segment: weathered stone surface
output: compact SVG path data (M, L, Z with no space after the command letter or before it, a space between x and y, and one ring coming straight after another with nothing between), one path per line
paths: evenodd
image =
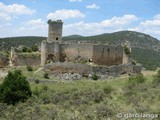
M60 77L61 79L68 80L78 80L82 78L82 75L81 75L77 73L64 73L66 74L62 74Z
M35 66L40 65L40 61L41 63L40 58L40 53L15 53L17 54L13 54L10 59L10 64L11 62L12 66L24 66L28 65L31 66Z
M61 61L60 60L60 55L61 47L59 43L57 42L50 42L50 43L46 41L42 41L41 46L41 65L45 65L48 61L55 62Z
M93 57L92 55L93 62L99 65L105 65L110 66L115 65L119 65L123 63L123 50L122 46L116 46L100 45L94 45L93 48Z
M90 78L93 74L97 74L97 75L101 76L102 80L104 78L113 77L117 77L123 74L136 74L141 72L141 66L129 65L123 65L107 67L108 66L91 66L84 64L76 63L72 63L66 62L62 63L58 62L59 63L55 63L49 64L44 66L44 71L49 73L50 74L58 75L59 77L60 78L68 80L80 79L80 78L85 76Z
M64 63L58 62L56 63L48 64L44 66L44 70L49 73L52 74L57 74L72 73L77 73L81 75L88 75L91 71L91 67L85 64L76 63L62 62Z
M60 20L55 21L49 20L48 23L49 27L48 28L48 37L47 42L55 42L62 43L62 34L63 22Z

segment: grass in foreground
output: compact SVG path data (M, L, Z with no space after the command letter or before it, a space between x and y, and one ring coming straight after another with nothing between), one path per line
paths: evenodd
M35 82L30 82L31 88L34 95L24 103L19 103L15 106L8 106L0 104L0 119L11 119L22 120L20 119L26 120L33 119L44 120L44 119L48 120L52 119L53 120L61 119L62 120L106 120L110 118L112 120L119 120L116 115L119 113L125 114L130 113L141 113L156 114L160 114L160 90L159 86L152 85L153 78L154 80L153 74L149 74L145 72L144 75L146 75L146 80L142 82L133 83L128 81L128 77L124 76L117 78L106 80L96 80L98 81L89 80L83 79L85 80L71 81L65 81L49 83L41 83L36 84ZM23 73L27 75L33 75L31 71L31 73L24 70ZM128 118L131 120L136 118ZM142 118L137 118L136 120L141 119Z

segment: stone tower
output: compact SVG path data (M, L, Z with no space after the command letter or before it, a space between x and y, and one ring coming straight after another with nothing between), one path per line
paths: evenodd
M48 21L48 26L49 24L48 31L48 37L47 42L51 43L49 42L55 42L62 43L62 31L63 27L62 29L63 25L63 22L60 20L55 21L49 20Z
M45 64L49 62L47 61L56 62L60 61L60 54L61 48L60 46L62 42L62 34L63 22L60 20L55 21L49 20L48 23L48 39L43 41L42 40L41 47L41 65L45 65Z

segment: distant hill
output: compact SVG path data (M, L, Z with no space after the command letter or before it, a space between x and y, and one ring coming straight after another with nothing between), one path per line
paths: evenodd
M143 65L145 68L150 69L155 69L158 67L160 67L160 42L158 39L154 38L149 35L137 32L131 31L119 31L121 32L107 33L99 35L91 36L83 37L85 36L75 35L67 36L63 37L63 41L67 43L68 42L72 43L79 42L95 43L102 44L116 45L121 44L119 45L124 45L126 44L132 48L132 52L131 57ZM15 46L22 45L30 46L35 44L40 45L41 41L48 38L44 37L14 37L12 38L1 38L0 41L0 50L9 50L11 46Z
M35 45L40 45L41 41L47 39L46 37L42 37L28 36L24 36L22 37L12 37L4 38L0 38L0 51L5 50L10 50L12 46L13 47L18 47L20 45L30 46Z

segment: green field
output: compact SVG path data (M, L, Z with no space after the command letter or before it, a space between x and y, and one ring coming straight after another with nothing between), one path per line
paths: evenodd
M160 118L156 118L157 117L153 115L160 115L160 87L153 85L152 81L156 72L148 71L144 71L143 73L146 79L145 82L134 85L128 83L129 76L122 76L118 78L112 78L103 80L99 80L95 81L90 79L77 80L71 81L73 80L56 80L54 77L50 77L50 81L44 83L43 72L33 73L38 69L35 68L30 72L26 70L26 67L19 67L23 72L24 75L28 77L39 79L39 84L34 81L30 82L30 85L33 93L31 98L29 98L25 103L19 103L14 106L10 105L8 106L4 104L0 104L0 120L61 120L119 120L123 119L136 120L143 120L141 119L147 120L155 117L154 120L159 120ZM137 118L129 116L129 114L142 114L140 113L147 114L151 114L150 118ZM118 118L116 114L120 113L123 115L122 118ZM3 81L1 78L1 82Z

